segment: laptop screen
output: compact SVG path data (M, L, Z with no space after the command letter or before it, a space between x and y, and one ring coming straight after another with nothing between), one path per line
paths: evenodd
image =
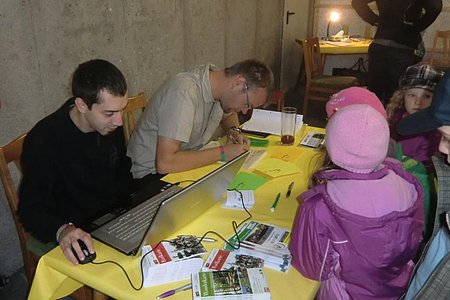
M215 204L222 198L228 187L248 156L248 151L239 156L220 167L184 189L168 199L162 202L156 215L146 233L137 252L139 252L141 247L148 244L155 244L173 234L205 212Z

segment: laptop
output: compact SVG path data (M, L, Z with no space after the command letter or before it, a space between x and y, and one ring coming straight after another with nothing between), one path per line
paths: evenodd
M108 215L99 218L93 222L97 225L103 224L90 232L91 236L104 243L127 255L138 255L143 245L155 244L171 235L202 214L220 200L226 191L229 185L243 164L248 155L247 151L187 187L183 189L175 185L150 198L131 209L123 212L112 220ZM109 218L110 220L103 222Z

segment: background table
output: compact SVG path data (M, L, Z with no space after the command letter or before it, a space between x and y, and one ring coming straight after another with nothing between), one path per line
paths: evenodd
M320 41L320 51L322 55L339 55L348 54L352 55L357 54L368 54L368 49L372 40L362 40L356 42L346 43L340 42Z
M163 292L186 284L190 280L147 288L137 291L133 290L122 271L117 266L110 263L99 265L90 264L75 266L68 262L59 247L43 256L39 263L28 299L54 299L68 295L84 284L88 285L116 299L153 299ZM261 186L255 191L255 205L250 211L253 216L253 220L264 222L291 229L294 218L299 204L297 198L299 194L307 189L309 179L311 174L323 164L323 151L300 146L301 154L296 162L302 171L296 174L272 179ZM267 268L264 269L272 295L272 299L313 299L319 284L302 276L297 270L291 267L288 272L284 273ZM246 218L247 214L243 211L222 208L220 202L176 234L190 234L201 236L208 230L215 230L228 239L233 233L231 222L234 220L239 223ZM97 255L96 262L112 260L122 265L127 271L136 287L140 285L139 257L126 256L106 245L94 240ZM297 137L294 146L281 146L279 142L280 138L276 136L269 136L268 155L285 147L297 147L301 137L307 132L324 132L324 129L310 127L305 125ZM168 299L174 300L181 299L191 299L191 290L175 294ZM222 248L224 243L220 241L213 243L203 243L209 252L213 248ZM271 204L279 191L282 195L275 212L270 211ZM205 172L201 169L175 175L188 178L194 174ZM295 182L291 197L285 198L287 188L291 181ZM213 235L207 235L211 237L218 238Z

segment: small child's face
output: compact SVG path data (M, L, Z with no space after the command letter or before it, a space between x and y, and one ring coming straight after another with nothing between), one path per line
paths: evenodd
M407 113L412 114L416 112L424 109L430 106L431 104L433 93L427 90L420 88L413 88L405 90L404 102Z
M441 139L439 146L439 151L442 153L447 155L447 161L450 165L450 126L443 126L439 128L438 129L442 136Z

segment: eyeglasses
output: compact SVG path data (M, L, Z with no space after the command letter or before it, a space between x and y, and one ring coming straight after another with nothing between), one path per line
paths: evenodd
M246 85L245 83L244 88L246 95L247 102L245 108L249 110L253 109L253 108L250 103L249 101L248 88L247 83Z

